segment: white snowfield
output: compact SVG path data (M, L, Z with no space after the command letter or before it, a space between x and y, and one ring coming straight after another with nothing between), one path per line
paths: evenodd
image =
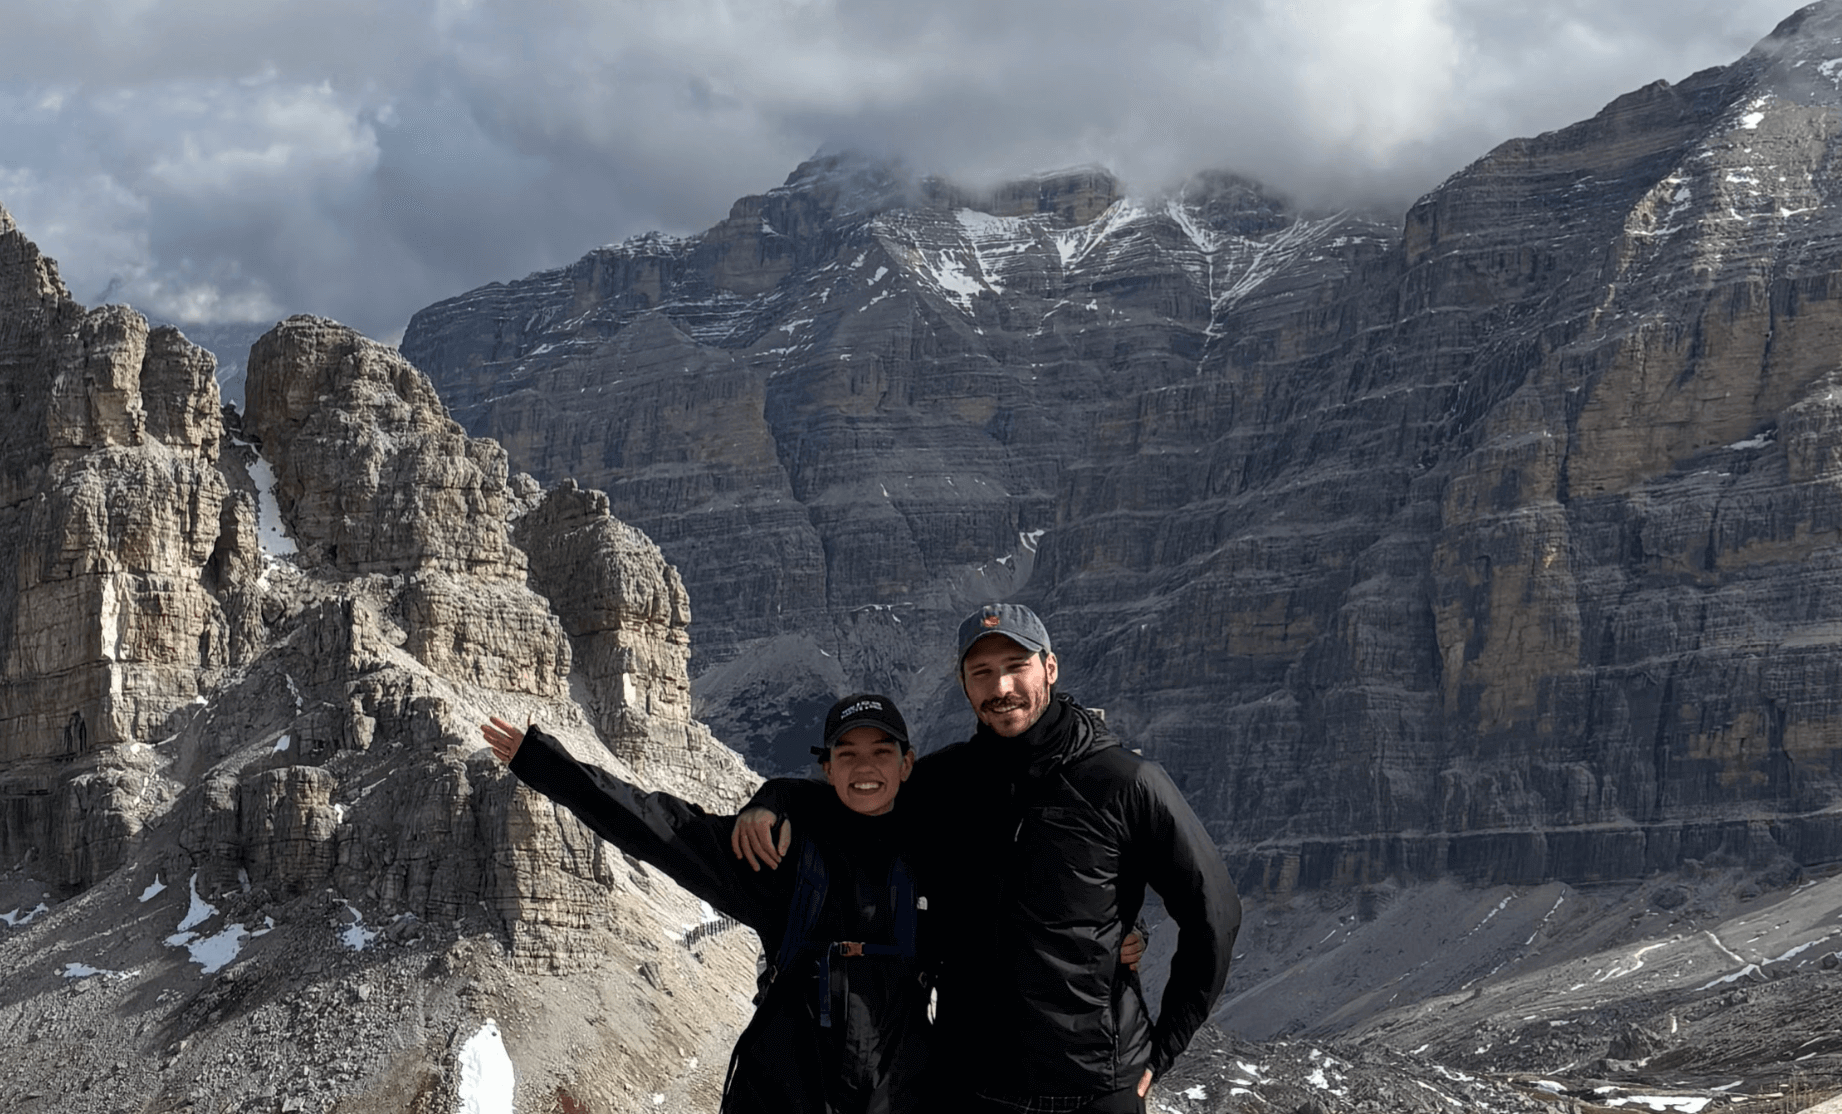
M297 552L296 544L286 531L275 492L276 480L272 466L259 457L248 470L258 489L258 540L263 553L272 557L292 555Z
M460 1078L456 1114L514 1114L515 1073L512 1062L504 1046L499 1028L493 1019L487 1018L477 1032L465 1042L458 1055L457 1064Z

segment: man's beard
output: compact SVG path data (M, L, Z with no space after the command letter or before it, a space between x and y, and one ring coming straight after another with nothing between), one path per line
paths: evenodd
M983 715L994 717L1001 716L1014 711L1028 710L1033 702L1019 695L1014 694L1009 696L991 698L979 707Z

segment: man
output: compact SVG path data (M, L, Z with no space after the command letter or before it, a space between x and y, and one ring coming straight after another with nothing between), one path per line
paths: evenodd
M941 1101L956 1110L1096 1114L1144 1110L1149 1087L1184 1049L1223 989L1241 910L1229 875L1205 829L1161 768L1123 748L1094 714L1055 691L1060 667L1040 618L1023 606L991 603L959 628L958 680L979 722L973 737L920 760L904 793L904 810L928 834L911 848L943 899L933 928L943 956L938 978L936 1078L947 1080ZM1114 957L1142 906L1146 885L1158 892L1180 933L1156 1023L1148 1015L1136 974ZM781 779L766 784L739 820L734 842L753 861L778 862L791 828L816 804L811 784ZM780 814L789 817L776 843L771 828Z
M930 989L919 950L928 937L927 901L905 859L896 797L914 767L905 722L892 701L875 694L857 694L837 702L827 714L822 747L815 747L828 789L824 800L808 803L794 856L799 868L765 873L744 868L727 848L733 817L714 816L668 793L648 793L570 756L555 739L533 726L524 732L496 716L481 728L486 741L519 779L570 809L603 839L657 867L710 905L756 930L772 962L752 1020L737 1042L720 1108L727 1114L921 1114L925 1109L921 1085L932 1037L927 1011Z

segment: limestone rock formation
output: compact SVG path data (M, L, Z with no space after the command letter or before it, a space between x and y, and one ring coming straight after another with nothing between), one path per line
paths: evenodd
M977 199L936 180L909 184L891 167L837 155L803 165L782 188L738 202L729 220L704 237L681 241L652 236L593 253L571 268L485 289L418 313L405 339L404 352L433 375L459 418L505 444L519 466L542 476L575 475L608 492L615 513L657 539L700 603L694 663L700 709L727 739L745 739L762 768L804 769L807 737L836 693L861 684L893 692L943 739L956 730L945 645L964 608L1024 589L1040 538L1057 523L1060 477L1091 453L1105 400L1188 380L1208 336L1212 296L1227 304L1325 281L1379 250L1385 229L1355 217L1300 219L1251 183L1219 174L1198 180L1182 195L1147 206L1126 199L1112 176L1092 168L1013 185Z
M476 726L490 714L543 723L586 759L718 809L741 801L754 779L689 713L685 589L648 540L573 486L550 495L451 420L425 377L394 352L328 320L289 318L251 351L248 415L220 408L210 355L121 306L86 311L71 301L54 268L0 210L0 379L14 403L0 426L0 533L12 558L0 565L0 906L0 962L9 973L0 1037L35 1054L8 1067L7 1101L37 1101L51 1085L66 1110L247 1109L454 1110L461 1043L491 1025L520 1070L520 1109L633 1109L653 1093L713 1111L725 1056L752 994L754 943L511 777L483 747ZM524 532L545 556L534 568L513 538L514 521L530 511Z
M614 753L637 768L664 764L692 777L709 768L708 755L715 743L707 728L692 718L688 671L690 604L677 570L666 563L657 546L640 531L611 517L605 493L580 490L571 480L548 492L541 504L517 520L514 536L520 548L531 555L531 580L544 595L555 600L588 695L585 705L595 726Z
M0 428L0 535L9 558L0 569L0 790L8 818L0 833L0 858L12 863L34 852L58 885L83 886L118 866L144 810L123 803L159 795L143 755L130 748L170 735L172 718L218 675L248 659L259 622L247 573L254 548L253 503L236 499L219 467L218 403L209 359L171 329L151 331L139 316L115 306L86 312L69 300L52 263L8 219L0 225L0 366L13 404Z
M655 536L699 603L693 686L700 712L763 769L793 768L826 695L858 686L891 691L935 744L964 733L968 718L948 672L950 628L979 599L1013 597L1042 609L1058 639L1066 686L1174 773L1252 890L1450 875L1503 882L1629 878L1691 858L1816 862L1842 857L1842 533L1836 393L1842 92L1833 58L1842 6L1831 0L1803 9L1736 64L1634 91L1572 128L1503 144L1421 200L1397 223L1298 213L1245 180L1209 174L1166 199L1130 198L1101 170L1048 176L979 196L847 155L817 158L700 237L641 237L558 270L472 292L417 314L403 344L469 429L501 439L517 467L606 489L615 514Z

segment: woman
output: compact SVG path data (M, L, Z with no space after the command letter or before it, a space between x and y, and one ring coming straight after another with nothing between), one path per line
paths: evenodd
M481 727L488 744L521 781L568 808L605 840L664 871L684 888L757 932L771 961L756 999L757 1009L732 1056L721 1109L727 1114L906 1114L921 1111L930 1040L926 968L927 906L925 891L900 852L906 840L895 798L914 765L905 723L893 702L877 694L857 694L835 703L826 717L822 746L812 748L833 791L787 852L796 869L760 871L743 864L730 851L734 816L713 816L672 794L644 792L599 768L578 762L553 738L534 726L524 731L497 717Z

